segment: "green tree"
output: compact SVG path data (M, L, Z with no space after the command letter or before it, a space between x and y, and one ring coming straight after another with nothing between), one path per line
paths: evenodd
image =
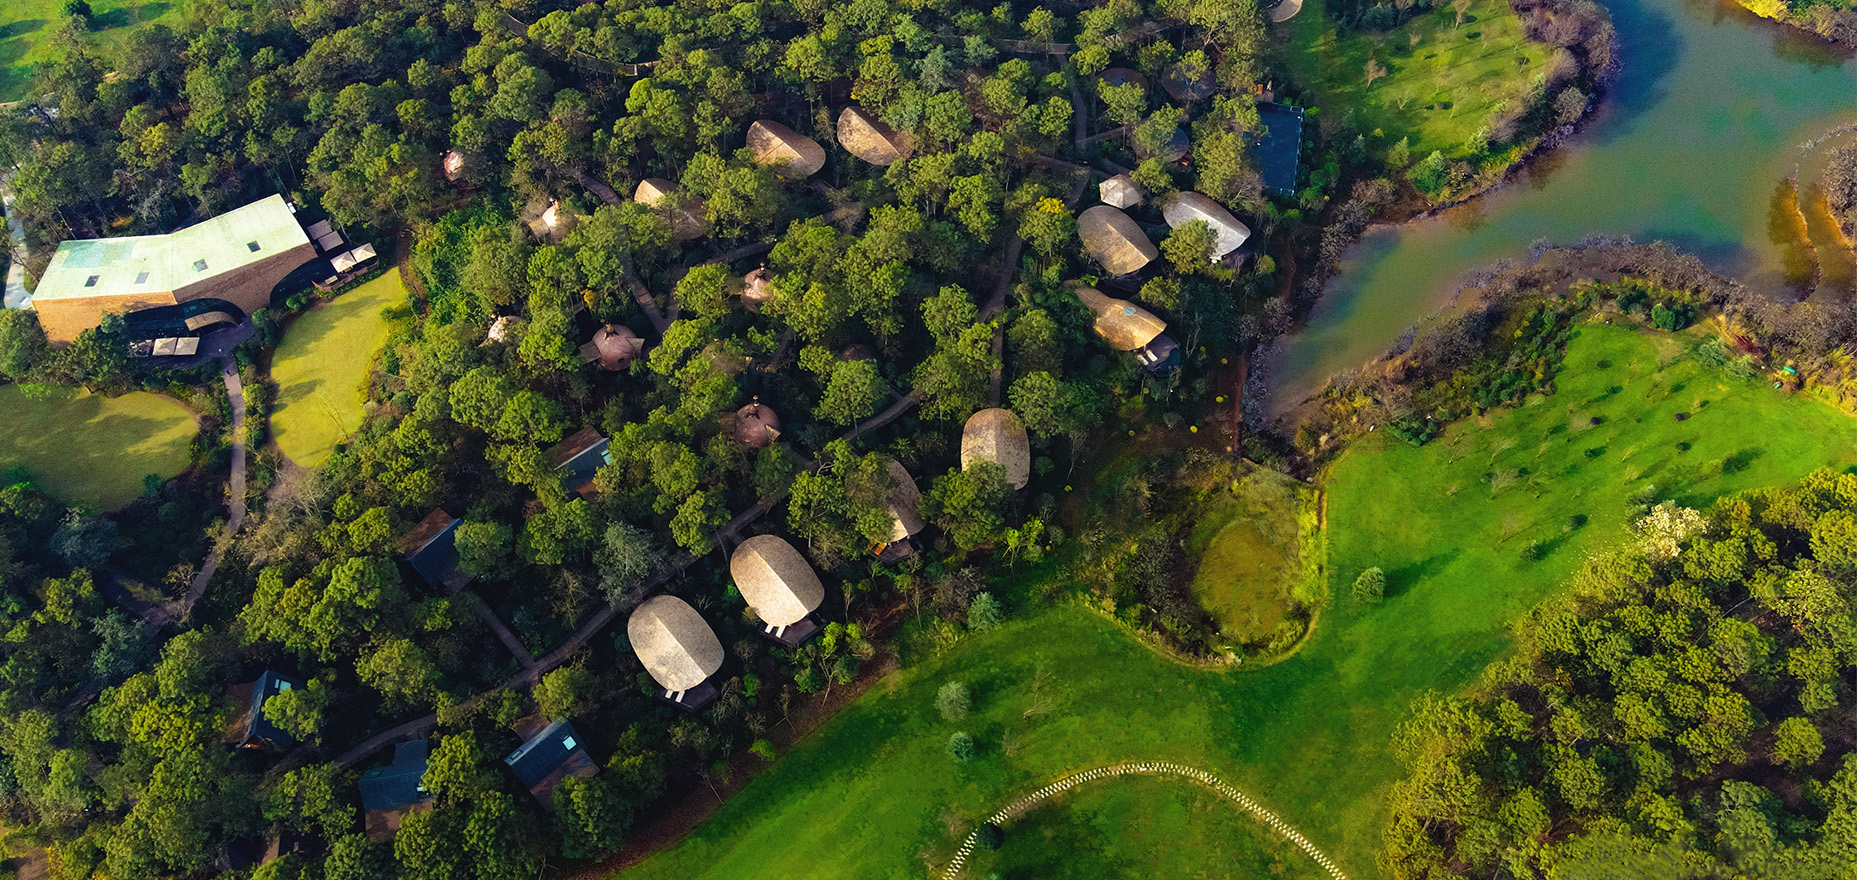
M514 570L514 558L510 551L514 543L513 531L509 525L501 522L479 522L467 520L459 523L454 532L454 545L458 555L460 570L474 578L500 579L510 576Z
M1410 169L1407 176L1415 188L1428 197L1435 197L1443 192L1449 181L1448 163L1440 151L1435 151Z
M490 767L488 760L471 731L444 736L429 757L421 783L434 797L439 807L468 805L498 790L500 777L498 771Z
M951 735L945 747L945 752L950 758L958 763L964 763L972 759L977 751L976 744L972 736L965 731L958 731Z
M617 601L628 591L645 582L664 562L664 554L653 534L628 523L616 521L608 525L601 544L594 557L600 573L600 586L609 601Z
M271 696L264 701L262 708L265 719L298 741L311 741L322 729L329 710L334 703L335 695L326 678L317 678L309 681L306 686L287 690Z
M974 596L968 608L967 617L969 627L976 632L983 632L996 628L1003 622L1004 612L1002 605L990 592L980 592Z
M1818 730L1808 718L1792 717L1782 721L1776 726L1772 757L1774 763L1801 770L1818 760L1825 750L1824 743Z
M536 687L533 694L540 712L549 719L565 719L592 710L590 702L597 683L594 675L581 664L558 667L547 673Z
M1371 567L1361 572L1354 583L1351 592L1352 596L1358 601L1370 603L1378 602L1385 596L1386 578L1383 570L1378 567Z
M944 720L957 721L965 717L971 709L971 694L966 685L958 681L950 681L939 687L936 697L936 709Z
M922 513L945 532L962 549L971 549L1001 537L1005 525L1003 507L1011 491L1003 468L991 462L979 461L965 469L953 470L933 481L928 491L922 495Z

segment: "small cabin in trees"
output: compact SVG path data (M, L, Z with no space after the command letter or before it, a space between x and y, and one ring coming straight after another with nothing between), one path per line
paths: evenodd
M839 116L836 131L839 144L857 158L878 166L888 166L909 156L912 148L910 136L907 132L898 132L862 108L854 105L846 107Z
M545 458L550 467L562 473L565 487L569 492L585 495L591 493L594 476L600 468L611 461L608 438L603 437L595 428L584 428L567 437L560 443L546 451Z
M1013 489L1023 489L1030 481L1030 454L1029 437L1023 423L1016 414L1001 407L979 410L967 421L962 435L961 462L963 471L984 460L999 465L1005 472L1007 482Z
M1199 192L1178 192L1163 205L1163 217L1171 228L1176 229L1194 221L1205 221L1215 235L1210 255L1210 262L1219 263L1244 245L1251 235L1249 227L1212 199Z
M895 485L887 503L887 510L892 522L892 529L885 543L873 548L873 552L881 562L896 562L914 555L917 550L914 537L924 529L926 524L919 511L920 494L912 476L901 463L892 458L886 460L886 468Z
M267 669L259 677L253 685L243 735L238 742L245 748L286 747L296 744L296 739L266 718L262 708L270 698L291 690L305 687L305 682L298 678Z
M1152 369L1163 367L1177 359L1178 344L1164 333L1167 325L1156 316L1129 301L1110 297L1093 287L1080 285L1073 289L1078 298L1094 315L1094 331L1115 350L1133 353L1145 367Z
M764 625L762 635L789 648L796 647L819 631L820 626L813 614L823 601L825 591L817 574L792 544L776 535L759 535L746 540L736 548L730 559L730 574L739 592Z
M1122 276L1137 272L1159 256L1159 251L1138 224L1120 209L1106 205L1098 205L1085 210L1079 217L1078 233L1084 249L1090 258L1099 263L1110 276Z
M760 120L751 124L747 134L747 145L757 163L776 166L776 174L788 180L802 180L813 175L823 168L827 157L823 147L811 138L799 134L784 124L770 120Z
M598 767L586 749L582 738L569 721L562 720L549 723L532 732L518 748L505 758L505 762L524 787L545 807L553 807L553 791L567 776L590 777L598 773ZM526 726L533 727L540 724L538 719Z
M708 680L719 671L725 659L724 651L714 632L693 607L676 596L660 595L641 604L628 619L627 632L633 650L654 680L663 688L660 698L691 712L697 711L714 699L719 690Z
M469 582L470 577L461 571L458 564L459 559L455 544L456 529L462 521L442 509L435 509L411 531L401 537L397 545L399 554L430 587L452 594Z
M430 808L433 797L425 788L423 780L427 765L428 749L427 741L421 738L396 745L390 765L368 769L361 774L357 784L363 809L365 829L369 836L377 839L390 836L398 830L405 816L416 810Z

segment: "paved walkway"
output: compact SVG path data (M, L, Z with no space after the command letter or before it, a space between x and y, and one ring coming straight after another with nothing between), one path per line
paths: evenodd
M1126 762L1068 775L1011 803L988 818L987 823L1002 826L1017 818L1042 801L1087 782L1128 775L1172 776L1182 778L1213 790L1267 825L1307 853L1335 880L1348 880L1337 865L1292 827L1239 790L1208 772L1184 765L1165 762ZM942 880L952 880L958 876L977 845L980 827L969 833L953 859L942 871Z
M236 362L229 353L221 356L222 376L230 401L232 450L229 496L229 517L224 535L215 545L194 580L185 598L173 616L184 620L204 593L225 552L242 526L246 511L246 478L247 456L245 421L246 408Z
M13 255L5 280L4 305L9 308L28 308L32 299L24 287L25 271L24 263L27 257L23 228L12 211L13 197L10 185L11 173L0 179L0 203L4 204Z
M504 645L524 669L532 669L536 664L535 659L508 627L474 591L466 590L459 594L460 599L470 606L473 612L493 633Z

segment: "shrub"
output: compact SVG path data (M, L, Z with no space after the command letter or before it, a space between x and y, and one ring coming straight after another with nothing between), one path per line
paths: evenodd
M773 761L776 757L776 751L772 742L767 739L758 739L750 746L749 751L753 754L769 762Z
M1367 569L1358 576L1352 587L1352 595L1356 600L1370 603L1379 601L1384 597L1386 582L1386 578L1382 569L1376 566Z
M976 755L976 746L973 737L964 730L951 735L946 745L946 754L956 762L966 763Z
M1408 171L1408 178L1417 190L1429 197L1434 197L1442 193L1450 181L1447 163L1441 152L1435 151Z
M977 835L977 842L980 847L988 851L997 851L1003 843L1004 837L1003 831L997 824L989 822L979 827Z
M989 592L981 592L976 595L971 602L967 612L967 618L970 629L979 632L988 631L1000 625L1003 619L1003 607Z
M939 713L945 720L956 721L966 716L971 708L971 695L969 690L962 682L952 681L943 685L938 691L936 699L936 706Z

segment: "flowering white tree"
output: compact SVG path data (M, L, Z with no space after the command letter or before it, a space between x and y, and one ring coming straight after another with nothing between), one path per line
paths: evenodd
M1635 524L1634 530L1639 542L1639 549L1652 561L1663 562L1675 559L1679 553L1683 541L1704 528L1705 520L1698 511L1678 506L1672 502L1666 501L1659 504Z

